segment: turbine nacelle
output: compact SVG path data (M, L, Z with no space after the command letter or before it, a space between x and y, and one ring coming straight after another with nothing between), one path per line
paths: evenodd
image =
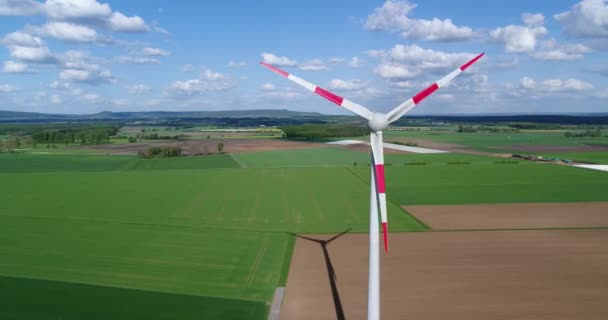
M386 115L382 113L373 113L371 118L368 123L368 126L372 132L376 133L384 130L388 127L389 123L389 119L388 119L387 115Z

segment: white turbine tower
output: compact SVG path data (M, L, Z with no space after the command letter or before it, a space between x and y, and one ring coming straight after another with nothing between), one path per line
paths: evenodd
M371 180L376 183L370 183L370 213L369 246L369 271L368 294L368 320L380 320L380 280L379 257L379 239L378 208L380 213L385 251L388 251L388 228L386 202L386 196L383 149L383 132L389 124L397 120L438 89L444 86L454 78L482 57L485 53L482 53L453 71L392 110L386 114L371 111L364 107L293 75L264 62L259 62L264 66L313 92L346 109L368 120L368 126L371 131L370 135L371 155L372 164L371 169Z

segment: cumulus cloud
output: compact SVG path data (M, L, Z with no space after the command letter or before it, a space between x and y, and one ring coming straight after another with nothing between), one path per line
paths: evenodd
M415 44L413 45L397 45L389 50L373 50L367 53L373 57L381 59L380 64L374 68L374 72L381 77L393 81L400 81L418 76L424 70L447 70L458 66L474 57L474 54L464 53L448 53L429 49L425 49Z
M26 16L40 14L43 10L43 6L40 2L32 0L0 0L0 16Z
M273 65L278 66L296 66L297 62L288 58L284 56L278 56L272 53L262 53L261 56L262 56L263 62Z
M33 62L46 63L54 61L54 56L51 52L47 47L37 47L15 46L8 46L10 56L18 60L29 62Z
M507 52L517 53L534 51L540 38L547 34L547 29L542 24L544 21L544 17L539 14L532 14L526 13L521 16L526 25L510 25L503 27L496 28L490 32L490 36L493 40L502 44Z
M332 79L329 84L329 88L333 90L341 90L350 91L361 90L367 87L368 83L364 81L355 79L354 80Z
M33 33L43 37L48 37L69 42L95 42L99 40L97 32L92 28L82 25L69 22L50 22L41 26L30 26L28 29Z
M451 19L444 19L434 18L430 20L412 18L412 13L417 5L406 1L389 0L384 3L382 7L376 8L372 14L368 16L367 20L364 25L367 30L376 31L389 31L400 32L403 37L407 39L416 39L432 41L457 41L468 40L474 37L474 31L469 27L461 27L454 24Z
M299 69L306 71L320 71L329 69L325 66L325 65L322 60L318 59L314 59L309 61L305 62L299 66Z
M49 84L49 88L57 90L66 90L71 89L71 86L69 82L63 82L57 81L55 80Z
M535 14L527 13L523 13L522 15L522 19L527 26L533 27L540 26L544 25L544 19L545 19L543 15L539 13Z
M101 4L94 0L47 0L44 4L45 13L50 18L56 20L62 20L77 19L81 20L88 19L101 19L109 17L111 15L112 11L108 4Z
M577 92L590 91L595 87L590 83L580 80L581 79L569 78L564 80L560 79L547 79L539 82L527 76L519 79L520 90L527 91L533 91L536 93L554 93Z
M591 50L588 46L581 44L560 44L554 39L550 39L541 43L540 50L531 54L532 57L537 59L544 60L565 61L578 60L583 58L583 54L586 53L591 52Z
M16 31L5 35L1 42L1 44L9 46L13 45L17 46L36 47L44 45L44 43L42 39L38 37L32 36L31 34L19 31Z
M16 87L8 84L0 84L0 93L6 93L11 92L16 90Z
M567 34L576 37L604 37L608 36L608 0L584 0L576 4L568 11L557 14L554 17L562 26Z
M346 61L346 59L344 58L335 57L331 57L328 61L329 63L334 64L344 64Z
M14 61L9 60L4 62L3 68L3 72L8 73L25 73L30 72L28 65L24 63L15 61Z
M199 79L194 79L182 81L176 81L171 84L168 89L168 93L179 95L189 95L202 94L203 92L220 91L228 90L236 86L236 81L231 76L216 72L206 68L201 74Z
M115 80L110 71L94 61L86 52L72 50L65 53L59 57L59 66L62 70L59 75L61 80L65 80L85 83L93 85L110 82L114 82Z
M119 12L114 12L107 21L109 28L114 31L125 32L133 32L131 33L144 32L149 31L149 27L145 23L143 19L138 16L129 17Z

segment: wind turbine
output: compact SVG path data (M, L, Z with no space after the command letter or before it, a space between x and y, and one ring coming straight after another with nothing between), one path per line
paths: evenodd
M369 265L368 300L368 320L380 320L380 289L378 208L379 208L383 234L384 248L388 253L388 229L383 148L383 131L393 122L397 120L438 89L444 86L482 57L485 53L481 53L469 61L418 93L386 114L377 112L372 112L363 106L335 94L298 77L264 62L259 63L275 72L336 104L343 107L368 120L368 126L371 131L370 135L371 157L372 164L371 169L371 180L375 182L370 184L370 214L369 237Z

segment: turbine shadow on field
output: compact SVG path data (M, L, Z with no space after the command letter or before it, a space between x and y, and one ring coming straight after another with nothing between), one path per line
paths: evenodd
M329 280L331 288L333 300L334 301L336 316L338 320L344 320L345 316L340 297L336 281L337 278L327 247L331 242L348 233L353 228L349 228L344 231L326 240L319 239L315 239L310 237L299 235L294 233L290 233L291 235L320 244L323 252Z

